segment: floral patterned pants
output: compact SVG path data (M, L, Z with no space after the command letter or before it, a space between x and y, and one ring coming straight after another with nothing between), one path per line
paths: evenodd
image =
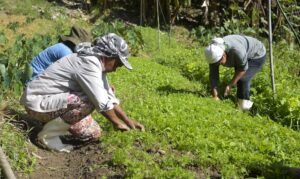
M37 112L26 108L27 113L33 118L43 123L46 123L55 118L60 117L67 123L70 124L69 132L77 139L83 141L97 140L101 134L101 129L97 122L92 118L91 114L94 109L95 108L93 104L89 102L87 96L74 93L69 95L67 100L68 104L66 109L61 109L57 111L49 112Z

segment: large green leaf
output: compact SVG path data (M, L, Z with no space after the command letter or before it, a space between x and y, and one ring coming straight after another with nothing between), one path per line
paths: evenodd
M6 87L7 87L9 83L7 71L5 67L5 65L1 64L0 63L0 67L1 79L0 77L1 81L0 81L3 85L1 86Z
M3 45L5 45L6 44L8 39L6 37L4 33L5 32L0 32L0 46Z
M1 77L4 77L6 73L6 70L4 65L2 64L0 64L0 67Z

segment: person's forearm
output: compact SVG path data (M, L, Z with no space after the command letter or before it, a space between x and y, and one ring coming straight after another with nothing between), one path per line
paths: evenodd
M129 118L119 105L115 105L114 109L117 116L128 126L133 129L137 128L136 127L135 124L136 122Z
M128 116L126 114L119 105L115 105L114 109L116 114L122 121L126 121L129 120Z
M136 121L129 118L123 110L119 105L115 105L114 109L116 114L117 114L117 115L126 125L132 129L140 129L142 131L146 130L145 129L143 125Z
M122 125L122 122L119 118L115 112L115 110L113 109L110 110L102 112L102 115L106 118L116 126L120 125L121 123Z
M246 71L235 71L235 72L234 76L229 85L232 87L232 86L236 85L239 80L245 75Z

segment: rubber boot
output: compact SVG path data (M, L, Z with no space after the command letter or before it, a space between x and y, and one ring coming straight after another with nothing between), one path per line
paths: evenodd
M59 117L55 119L50 121L44 125L42 130L39 132L38 137L39 142L43 145L49 149L61 152L70 152L72 149L73 151L73 146L68 144L63 144L60 138L60 136L64 135L68 135L70 134L68 130L70 126L70 125L65 122Z
M246 111L250 110L253 105L253 102L249 100L242 99L238 99L238 108L241 110Z

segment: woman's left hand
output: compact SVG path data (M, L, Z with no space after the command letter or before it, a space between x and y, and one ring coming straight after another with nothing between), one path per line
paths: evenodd
M224 96L225 97L229 95L231 91L232 88L231 85L227 85L225 89Z

